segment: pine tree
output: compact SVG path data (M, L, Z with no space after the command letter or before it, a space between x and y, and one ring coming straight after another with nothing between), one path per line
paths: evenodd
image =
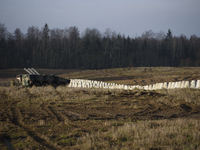
M169 28L168 30L168 34L167 32L166 40L171 40L172 38L172 32Z

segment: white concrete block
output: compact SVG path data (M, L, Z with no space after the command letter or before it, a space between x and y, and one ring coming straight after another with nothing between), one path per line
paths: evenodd
M159 88L160 89L162 89L164 85L164 83L160 83Z
M156 84L153 84L153 86L152 90L156 90Z
M153 85L149 85L149 89L147 90L152 90L153 89Z
M149 86L147 85L145 86L144 87L145 90L149 90Z
M181 88L182 82L183 81L179 81L178 84L177 88Z
M185 88L185 81L182 81L181 84L181 88Z
M178 82L175 82L174 88L178 88Z
M103 86L104 89L107 89L109 87L107 86Z
M164 83L158 83L158 89L161 89L161 85Z
M171 89L174 89L175 87L175 82L172 82L171 85Z
M155 90L159 89L159 83L156 83L155 89L157 89Z
M196 80L192 80L191 83L190 88L196 88Z
M143 86L138 86L138 89L144 89Z
M124 89L127 90L128 88L128 86L126 85L124 85Z
M117 83L114 87L114 89L120 89L118 84Z
M103 84L101 82L100 87L101 88L103 88Z
M133 85L132 88L135 89L136 87L137 86Z
M130 86L129 89L132 90L133 90L133 86Z
M200 80L197 80L197 83L196 88L200 88Z
M82 87L82 82L78 82L78 87L82 88L80 87Z
M168 87L168 83L166 82L164 82L163 87L165 89L169 88Z
M171 89L172 82L169 82L168 84L168 88L166 89Z
M191 82L187 81L185 83L185 88L189 88L190 87L190 83Z

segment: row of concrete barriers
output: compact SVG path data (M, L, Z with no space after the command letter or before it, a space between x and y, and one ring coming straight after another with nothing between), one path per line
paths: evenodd
M115 89L123 89L127 90L138 89L153 90L164 89L162 88L167 89L184 88L200 88L200 80L192 80L191 82L189 81L185 81L171 82L157 83L155 84L142 86L138 85L128 85L112 83L109 83L101 81L88 80L80 79L71 79L71 81L69 85L68 85L69 87L80 88L98 88Z

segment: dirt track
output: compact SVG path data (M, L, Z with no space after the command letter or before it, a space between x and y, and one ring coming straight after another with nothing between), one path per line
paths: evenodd
M200 104L196 103L181 101L174 102L174 96L169 96L166 91L161 92L149 91L137 91L139 90L132 91L114 90L112 91L92 89L78 89L74 90L69 88L65 89L54 89L50 87L42 87L38 88L27 89L21 88L5 88L1 89L0 114L0 131L2 136L6 135L14 146L20 149L22 148L41 149L52 149L73 148L80 140L83 137L88 133L96 132L100 130L106 131L109 130L105 127L102 129L106 121L110 121L117 126L121 126L128 121L135 122L141 120L174 119L173 118L187 117L200 118ZM5 148L5 145L1 142L0 147ZM49 94L52 98L47 98ZM21 141L21 145L17 144Z

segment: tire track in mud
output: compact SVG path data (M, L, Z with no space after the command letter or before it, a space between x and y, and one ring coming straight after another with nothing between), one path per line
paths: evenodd
M11 115L12 117L10 109L7 107L5 107L2 111L1 109L0 116L0 122L11 122L12 118Z
M143 121L144 117L145 117L149 119L153 119L151 120L158 119L167 119L176 118L180 117L179 118L186 117L190 116L193 112L194 113L198 112L197 113L199 112L196 110L192 110L192 108L189 108L189 107L182 104L184 108L180 108L182 107L180 106L173 107L167 106L169 108L161 107L154 107L150 106L146 109L141 111L134 114L132 115L138 118L139 119L140 117ZM168 109L168 110L166 113L166 109ZM181 109L183 110L180 110Z
M60 122L57 117L51 110L47 105L46 107L42 107L42 110L46 112L48 115L53 116L54 119L58 122Z
M52 113L55 117L56 115L57 120L60 122L64 122L65 124L66 121L73 120L73 121L80 120L84 120L86 119L81 119L79 115L73 114L75 113L70 112L60 109L59 110L56 106L56 109L50 106L48 106L48 108Z
M48 106L48 108L55 117L57 118L58 122L64 122L66 118L65 118L56 110L52 107Z
M155 107L151 105L148 105L150 106L145 109L140 111L133 114L132 116L137 117L135 118L143 120L148 119L153 119L151 120L160 119L167 119L169 115L169 114L164 113L166 114L164 114L160 113L164 110L160 107Z
M11 120L14 125L19 127L23 129L31 139L32 139L37 143L40 145L41 145L49 149L62 149L62 147L58 146L57 143L55 143L49 142L49 138L43 135L40 135L35 129L35 128L25 124L23 121L23 117L18 107L10 107L10 110L12 114L12 120Z
M73 115L64 114L67 112L64 110L59 109L57 108L58 107L54 108L50 106L48 106L48 108L52 113L55 117L56 115L57 120L62 124L63 122L64 124L68 121L71 120L75 121L73 120L77 120L77 118L73 119L75 118L71 116ZM56 110L57 109L59 110Z

